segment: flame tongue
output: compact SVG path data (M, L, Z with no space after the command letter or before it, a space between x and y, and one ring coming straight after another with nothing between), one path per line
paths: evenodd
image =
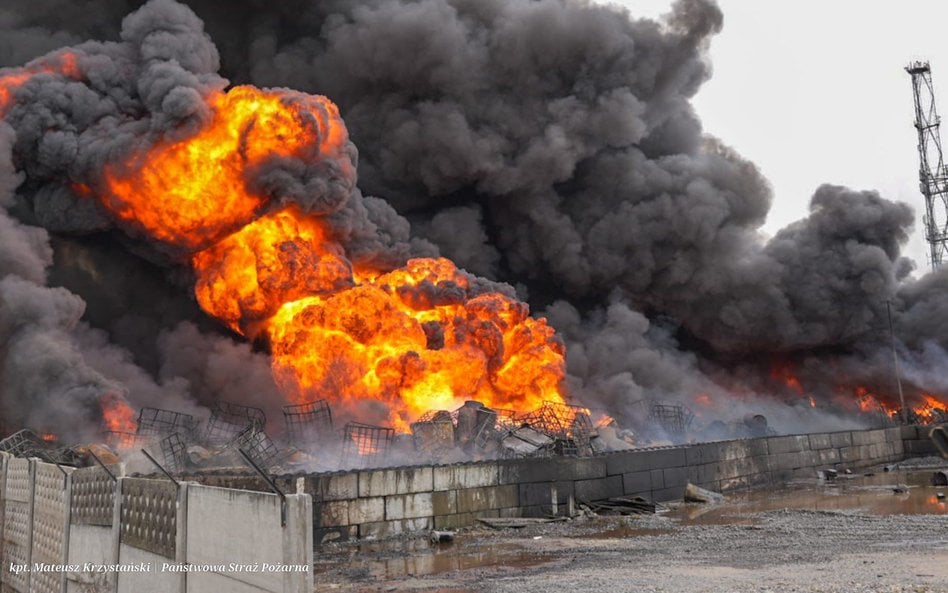
M136 416L134 411L120 394L112 392L105 392L99 398L99 403L103 421L107 430L111 432L130 433L134 433L137 428Z

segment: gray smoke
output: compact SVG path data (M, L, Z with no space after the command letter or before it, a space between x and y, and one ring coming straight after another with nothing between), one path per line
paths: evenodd
M322 186L324 171L309 171L304 163L281 163L258 179L276 199L318 204L354 259L390 267L411 256L441 253L473 272L514 285L558 328L567 344L570 389L588 404L619 409L633 399L658 396L689 401L699 392L721 399L736 391L786 397L770 372L776 363L791 365L808 391L829 401L843 389L869 382L891 396L886 306L890 302L910 392L947 389L937 372L948 358L948 274L931 274L916 280L900 251L914 220L911 211L872 192L823 185L811 198L810 215L767 239L759 232L774 196L755 166L703 131L689 100L712 73L704 51L724 19L711 0L679 0L662 22L634 18L622 9L576 0L371 0L363 2L296 0L286 2L189 0L220 49L220 70L237 83L290 87L327 96L339 104L358 153L361 190L381 197L364 197L346 175ZM121 39L77 45L82 80L40 76L23 87L7 119L17 131L16 164L26 175L16 215L55 232L88 233L114 227L115 221L73 193L71 182L94 183L104 165L169 135L185 134L208 117L202 97L227 83L217 74L218 56L199 19L178 4L157 0L117 25L131 1L101 1L102 19L74 13L61 1L14 0L12 10L0 11L0 64L18 65L59 45L54 40ZM216 395L232 389L208 378L208 357L186 370L164 358L167 347L137 345L138 336L122 343L147 355L168 380L178 375ZM185 324L164 335L164 344L220 340L207 332L202 339ZM140 239L136 252L165 265L155 247ZM219 361L247 359L249 351L220 348ZM355 165L356 152L349 146L337 163ZM170 329L189 317L179 314L157 325ZM36 269L25 254L17 265ZM172 285L188 284L170 271Z

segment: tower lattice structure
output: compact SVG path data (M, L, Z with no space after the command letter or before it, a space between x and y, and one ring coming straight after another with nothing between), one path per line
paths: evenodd
M948 261L948 172L945 168L939 130L940 120L936 108L929 62L912 62L905 69L912 77L915 111L915 126L918 136L920 190L925 200L924 224L926 237L930 250L929 260L933 269L937 269L944 261Z

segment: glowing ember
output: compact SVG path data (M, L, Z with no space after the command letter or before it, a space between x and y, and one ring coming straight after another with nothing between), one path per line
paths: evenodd
M39 435L41 440L45 442L55 442L58 438L56 434L52 433L44 433L40 435Z
M107 430L111 432L132 433L137 430L136 415L134 411L128 404L122 396L112 392L105 392L99 398L99 404L104 424Z

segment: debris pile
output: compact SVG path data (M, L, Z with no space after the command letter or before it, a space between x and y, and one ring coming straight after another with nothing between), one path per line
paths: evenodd
M214 404L205 420L181 412L157 408L145 408L121 430L102 429L98 444L67 447L58 447L55 438L24 429L0 441L0 450L19 456L31 456L68 465L82 466L95 463L94 456L112 463L129 452L145 449L170 473L247 465L248 461L269 472L318 471L373 467L418 462L449 463L485 459L591 455L660 442L672 435L681 442L686 436L695 414L683 406L654 401L646 402L639 422L631 418L635 430L621 427L614 418L581 406L549 401L526 413L490 408L477 401L469 401L453 411L432 409L410 424L410 432L401 434L391 427L349 422L337 429L329 402L320 400L283 406L283 427L268 425L264 410L221 400Z

